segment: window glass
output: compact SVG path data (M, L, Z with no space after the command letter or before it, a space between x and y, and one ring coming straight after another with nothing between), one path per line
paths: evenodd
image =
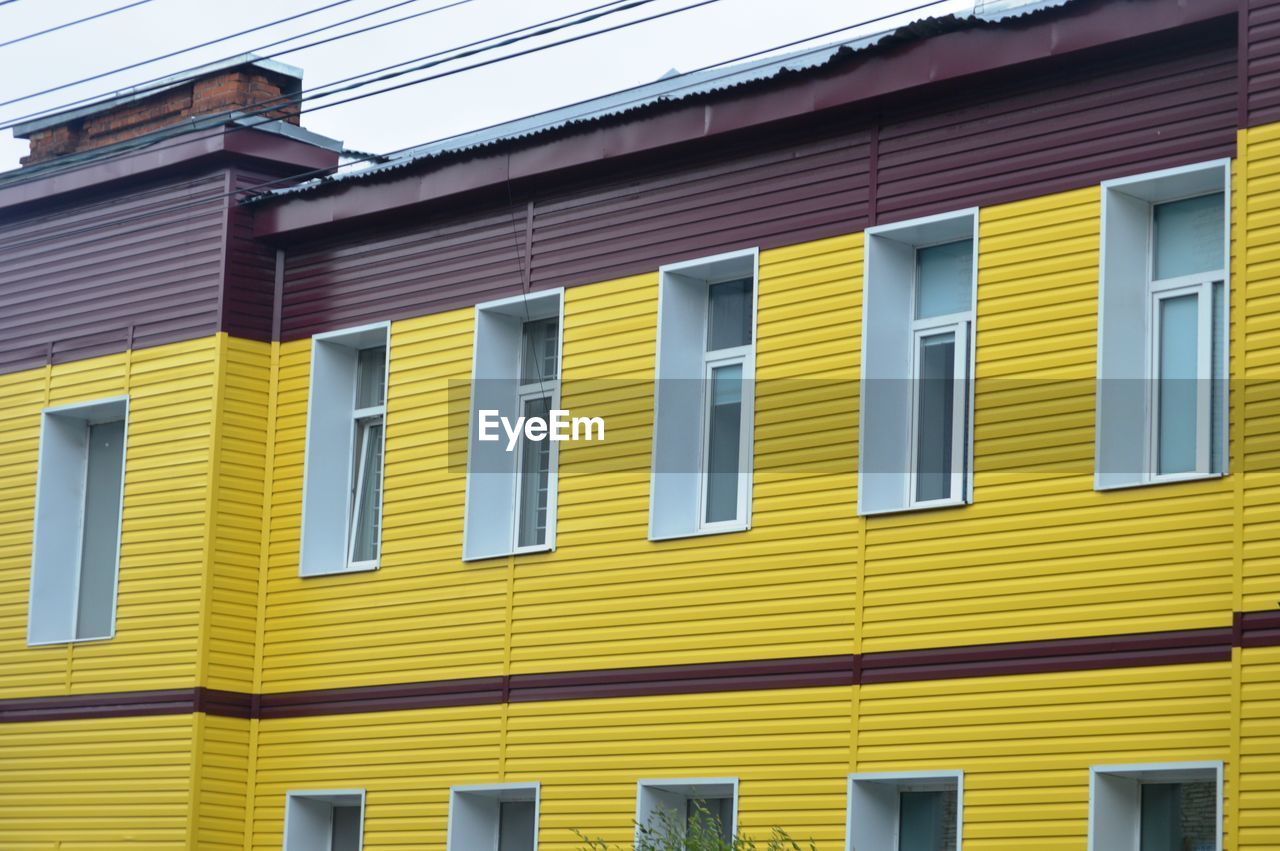
M520 384L530 384L557 379L558 319L552 318L526 321L523 325L523 333Z
M386 347L374 347L358 351L356 393L356 408L376 407L385 404Z
M973 267L972 240L961 240L955 242L920 248L916 252L915 307L915 319L923 319L965 312L971 309Z
M748 345L752 342L752 280L748 278L714 284L709 287L707 350L714 351Z
M356 484L356 499L353 507L354 519L352 562L363 562L376 560L378 556L383 458L383 424L380 416L359 423L357 429L357 442L358 462Z
M123 464L124 421L88 425L88 452L81 548L81 566L78 593L76 636L80 638L104 637L110 634L120 523L120 506Z
M500 803L498 851L533 851L536 832L536 813L534 801L506 801Z
M1217 797L1216 784L1211 782L1190 782L1186 783L1143 783L1141 790L1140 851L1214 851L1217 847Z
M361 808L356 806L335 805L333 809L332 842L330 851L360 851Z
M520 468L518 487L518 516L517 547L541 546L546 540L551 444L550 440L533 441L521 437L519 462ZM539 397L524 400L521 414L527 418L536 417L548 419L551 405L550 397Z
M1153 279L1159 280L1224 269L1224 232L1225 202L1224 193L1218 193L1154 205L1154 236Z
M1211 323L1212 345L1211 353L1210 426L1210 451L1211 455L1210 472L1221 473L1225 468L1225 443L1222 432L1227 389L1226 374L1227 354L1223 334L1225 302L1225 287L1223 282L1217 282L1212 285Z
M923 501L948 498L951 494L955 380L955 331L948 332L924 336L919 339L917 380L916 500Z
M899 807L899 836L898 851L955 851L957 842L956 831L956 793L951 791L905 791L900 792Z
M716 367L711 370L708 440L707 445L707 492L705 522L731 521L737 518L741 436L743 367L740 363Z
M1158 412L1158 431L1157 440L1158 474L1193 472L1196 468L1197 375L1198 295L1192 294L1161 299L1158 303L1159 339Z

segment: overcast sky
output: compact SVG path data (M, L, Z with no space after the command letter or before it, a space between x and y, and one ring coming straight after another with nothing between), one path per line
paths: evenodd
M537 53L303 115L304 126L364 151L387 152L655 80L671 69L691 70L922 5L926 0L713 0L707 5ZM285 53L276 59L303 68L305 89L602 4L605 0L462 0L460 5L319 46L294 50L307 42L447 5L459 0L346 0L328 10L70 88L0 107L0 123L133 85L242 52ZM134 8L0 48L0 101L8 101L336 2L329 0L145 0ZM138 0L15 0L0 6L0 43ZM547 36L482 55L491 57L690 5L699 0L653 0L641 6ZM933 6L819 40L815 44L878 31L924 15L971 10L973 0L941 0ZM0 130L0 171L16 167L27 144ZM262 46L349 18L382 11L369 17L265 50Z

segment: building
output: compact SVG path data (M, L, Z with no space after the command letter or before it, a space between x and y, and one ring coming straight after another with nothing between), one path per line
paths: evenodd
M1280 848L1280 533L1280 3L1258 0L1077 0L986 6L976 18L927 20L879 39L694 74L338 171L342 146L299 128L286 108L254 121L253 104L298 96L300 71L249 57L20 129L34 144L29 164L0 178L0 848L577 849L574 828L623 844L657 811L701 803L752 836L778 825L831 851ZM480 410L532 414L558 406L608 424L603 442L479 441Z

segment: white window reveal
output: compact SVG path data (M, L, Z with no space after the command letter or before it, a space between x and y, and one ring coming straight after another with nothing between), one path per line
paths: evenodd
M42 414L33 545L28 632L29 645L109 638L114 635L122 508L128 399L123 397L46 409Z
M538 842L539 783L508 783L490 785L458 786L451 788L447 844L447 851L536 851Z
M864 514L962 504L971 501L973 372L976 290L977 212L972 210L868 229L866 236L860 448L859 511Z
M651 482L650 535L651 540L748 529L750 517L758 253L755 249L662 267L660 274L658 347L655 389L655 425Z
M641 780L637 785L636 841L638 845L646 829L664 835L669 826L684 834L694 822L700 822L700 832L705 834L717 832L726 844L731 843L737 828L738 782L736 778L712 778L707 779Z
M365 794L363 790L326 790L322 791L289 791L286 800L283 851L361 851Z
M300 574L309 576L376 569L380 564L388 360L388 325L384 324L318 335L313 340L305 460Z
M880 851L960 851L962 846L963 804L963 773L959 771L934 772L866 773L850 775L848 795L849 804L846 848L850 851L873 849Z
M1198 762L1177 764L1093 766L1090 774L1089 851L1222 851L1222 762Z
M463 558L473 560L554 549L557 481L558 440L529 438L529 429L521 429L513 445L504 430L493 425L504 418L509 424L536 419L548 422L552 411L559 409L563 290L558 289L481 304L476 309ZM490 425L489 435L499 439L480 440L486 420Z
M1098 414L1095 486L1102 489L1220 475L1226 472L1229 252L1229 162L1222 161L1103 183L1103 248L1101 266Z

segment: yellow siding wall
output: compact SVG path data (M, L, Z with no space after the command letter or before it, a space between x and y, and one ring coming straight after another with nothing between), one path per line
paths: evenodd
M0 846L7 851L104 851L108 849L171 849L188 847L188 784L192 760L192 715L0 724Z
M1240 746L1239 850L1280 848L1280 647L1246 649L1237 653L1243 664L1241 699Z
M250 721L202 714L198 718L200 742L198 748L199 762L193 788L195 803L194 847L198 849L240 849L244 847L245 829L249 800L250 756Z
M196 685L206 521L210 408L217 344L212 338L76 362L0 377L0 480L0 505L4 519L0 529L0 667L6 674L0 681L0 697L90 693ZM115 637L109 641L27 648L26 638L34 496L41 408L126 394L130 397L121 551Z

